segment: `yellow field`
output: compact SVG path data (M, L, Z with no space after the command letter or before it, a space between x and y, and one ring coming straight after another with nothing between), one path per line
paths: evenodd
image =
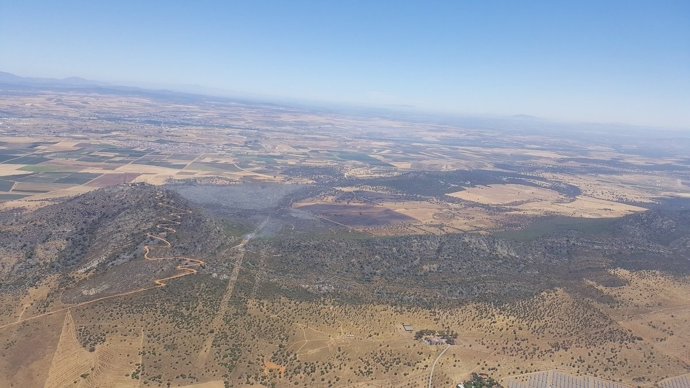
M69 310L65 317L57 348L54 353L45 388L59 388L69 386L86 387L103 386L123 388L128 387L134 388L138 386L138 382L129 376L136 368L136 362L140 361L138 356L141 339L116 336L109 338L106 344L100 345L93 353L87 350L78 342L75 323Z
M583 196L578 196L573 202L541 202L529 203L517 206L520 214L544 215L553 214L572 217L589 218L607 218L620 217L637 212L645 211L646 209L641 207Z
M554 202L566 199L555 191L543 188L516 184L494 184L496 185L480 186L474 187L461 191L448 194L449 196L468 201L489 205L504 205L519 204L533 202Z
M479 186L448 194L449 196L476 203L504 208L514 214L541 216L546 215L560 215L572 217L591 218L600 218L619 217L629 214L646 210L642 207L581 195L572 200L552 190L544 188L513 184L496 184L498 185Z

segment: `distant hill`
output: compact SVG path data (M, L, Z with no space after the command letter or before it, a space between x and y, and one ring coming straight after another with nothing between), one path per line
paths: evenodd
M0 71L0 93L26 93L42 91L96 93L151 98L164 101L184 103L189 102L217 101L268 106L280 106L270 102L238 97L232 97L204 94L193 91L186 91L162 89L151 89L132 86L115 85L110 83L85 79L80 77L54 78L32 77L23 77L7 72Z
M78 77L70 77L61 79L49 78L24 77L9 73L0 71L0 86L26 86L43 87L66 88L82 87L89 86L93 87L100 86L108 86L108 84L101 82L89 80Z
M60 79L50 78L23 77L7 72L0 72L0 92L19 93L42 91L58 91L96 93L154 98L161 100L181 102L205 100L209 97L196 94L165 90L153 90L136 87L128 86L115 85L104 82L89 80L78 77L69 77Z

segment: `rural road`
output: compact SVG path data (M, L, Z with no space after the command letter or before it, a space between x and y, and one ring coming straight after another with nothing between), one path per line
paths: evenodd
M438 361L451 346L452 345L447 345L447 346L437 357L432 365L431 370L429 375L428 388L432 388L432 381L434 370Z

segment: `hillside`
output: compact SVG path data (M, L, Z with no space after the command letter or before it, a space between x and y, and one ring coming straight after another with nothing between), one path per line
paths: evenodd
M675 202L609 222L605 233L593 234L576 221L556 232L542 234L542 224L501 235L455 234L428 236L378 237L340 232L334 235L286 233L284 227L291 218L273 203L266 203L272 214L242 238L232 217L247 216L246 205L238 214L217 208L218 203L197 205L164 188L135 184L102 189L35 210L3 212L2 222L5 256L1 299L4 313L0 327L0 372L12 386L111 386L177 386L205 382L213 386L352 386L374 382L383 386L419 386L428 380L428 368L448 345L434 375L433 384L443 386L478 371L515 384L550 370L631 384L650 383L686 373L689 361L683 347L687 309L680 295L687 295L688 217L683 203ZM402 324L413 326L412 333L404 331Z

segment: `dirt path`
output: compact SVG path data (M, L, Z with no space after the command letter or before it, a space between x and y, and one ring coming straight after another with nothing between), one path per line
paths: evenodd
M69 310L69 309L83 306L105 300L129 295L139 293L148 290L160 287L161 286L153 286L151 287L138 289L122 293L107 296L75 304L48 312L22 319L22 320L13 322L0 326L0 330L6 327L12 326L40 318Z
M24 314L29 306L28 304L24 304L20 314L19 315L16 321L21 321Z
M447 345L447 346L437 357L432 365L431 370L429 376L428 384L428 388L432 388L432 380L434 371L437 364L440 359L451 346L452 345Z
M151 261L174 260L183 262L175 267L180 273L167 277L153 280L154 286L142 288L112 295L102 297L68 306L26 318L21 319L24 314L24 311L18 320L4 325L0 325L1 329L69 310L69 309L83 306L110 299L117 298L150 290L156 288L165 287L168 281L197 273L199 271L195 268L203 267L206 263L202 260L180 256L171 256L151 257L151 250L157 246L145 245L143 259ZM156 225L156 228L168 234L173 234L177 232L174 226L180 224L183 215L191 214L190 210L182 209L160 202L162 196L158 193L157 197L159 206L169 208L174 210L170 215L171 219L163 219L166 221ZM146 232L146 236L155 240L162 242L165 246L160 248L171 249L172 245L166 238ZM243 248L247 241L240 244Z
M141 337L139 347L139 363L140 373L138 382L137 387L141 387L141 384L144 379L143 377L144 377L145 370L143 362L144 362L144 350L145 332L143 327L142 326L141 333Z
M239 253L227 284L226 289L220 302L218 310L213 319L210 325L210 332L204 342L197 359L197 367L202 368L207 361L215 338L215 334L221 327L231 298L233 294L246 253L245 245L252 239L263 229L269 220L268 216L254 231L244 236L243 240L239 244L228 249L228 251L236 249Z

